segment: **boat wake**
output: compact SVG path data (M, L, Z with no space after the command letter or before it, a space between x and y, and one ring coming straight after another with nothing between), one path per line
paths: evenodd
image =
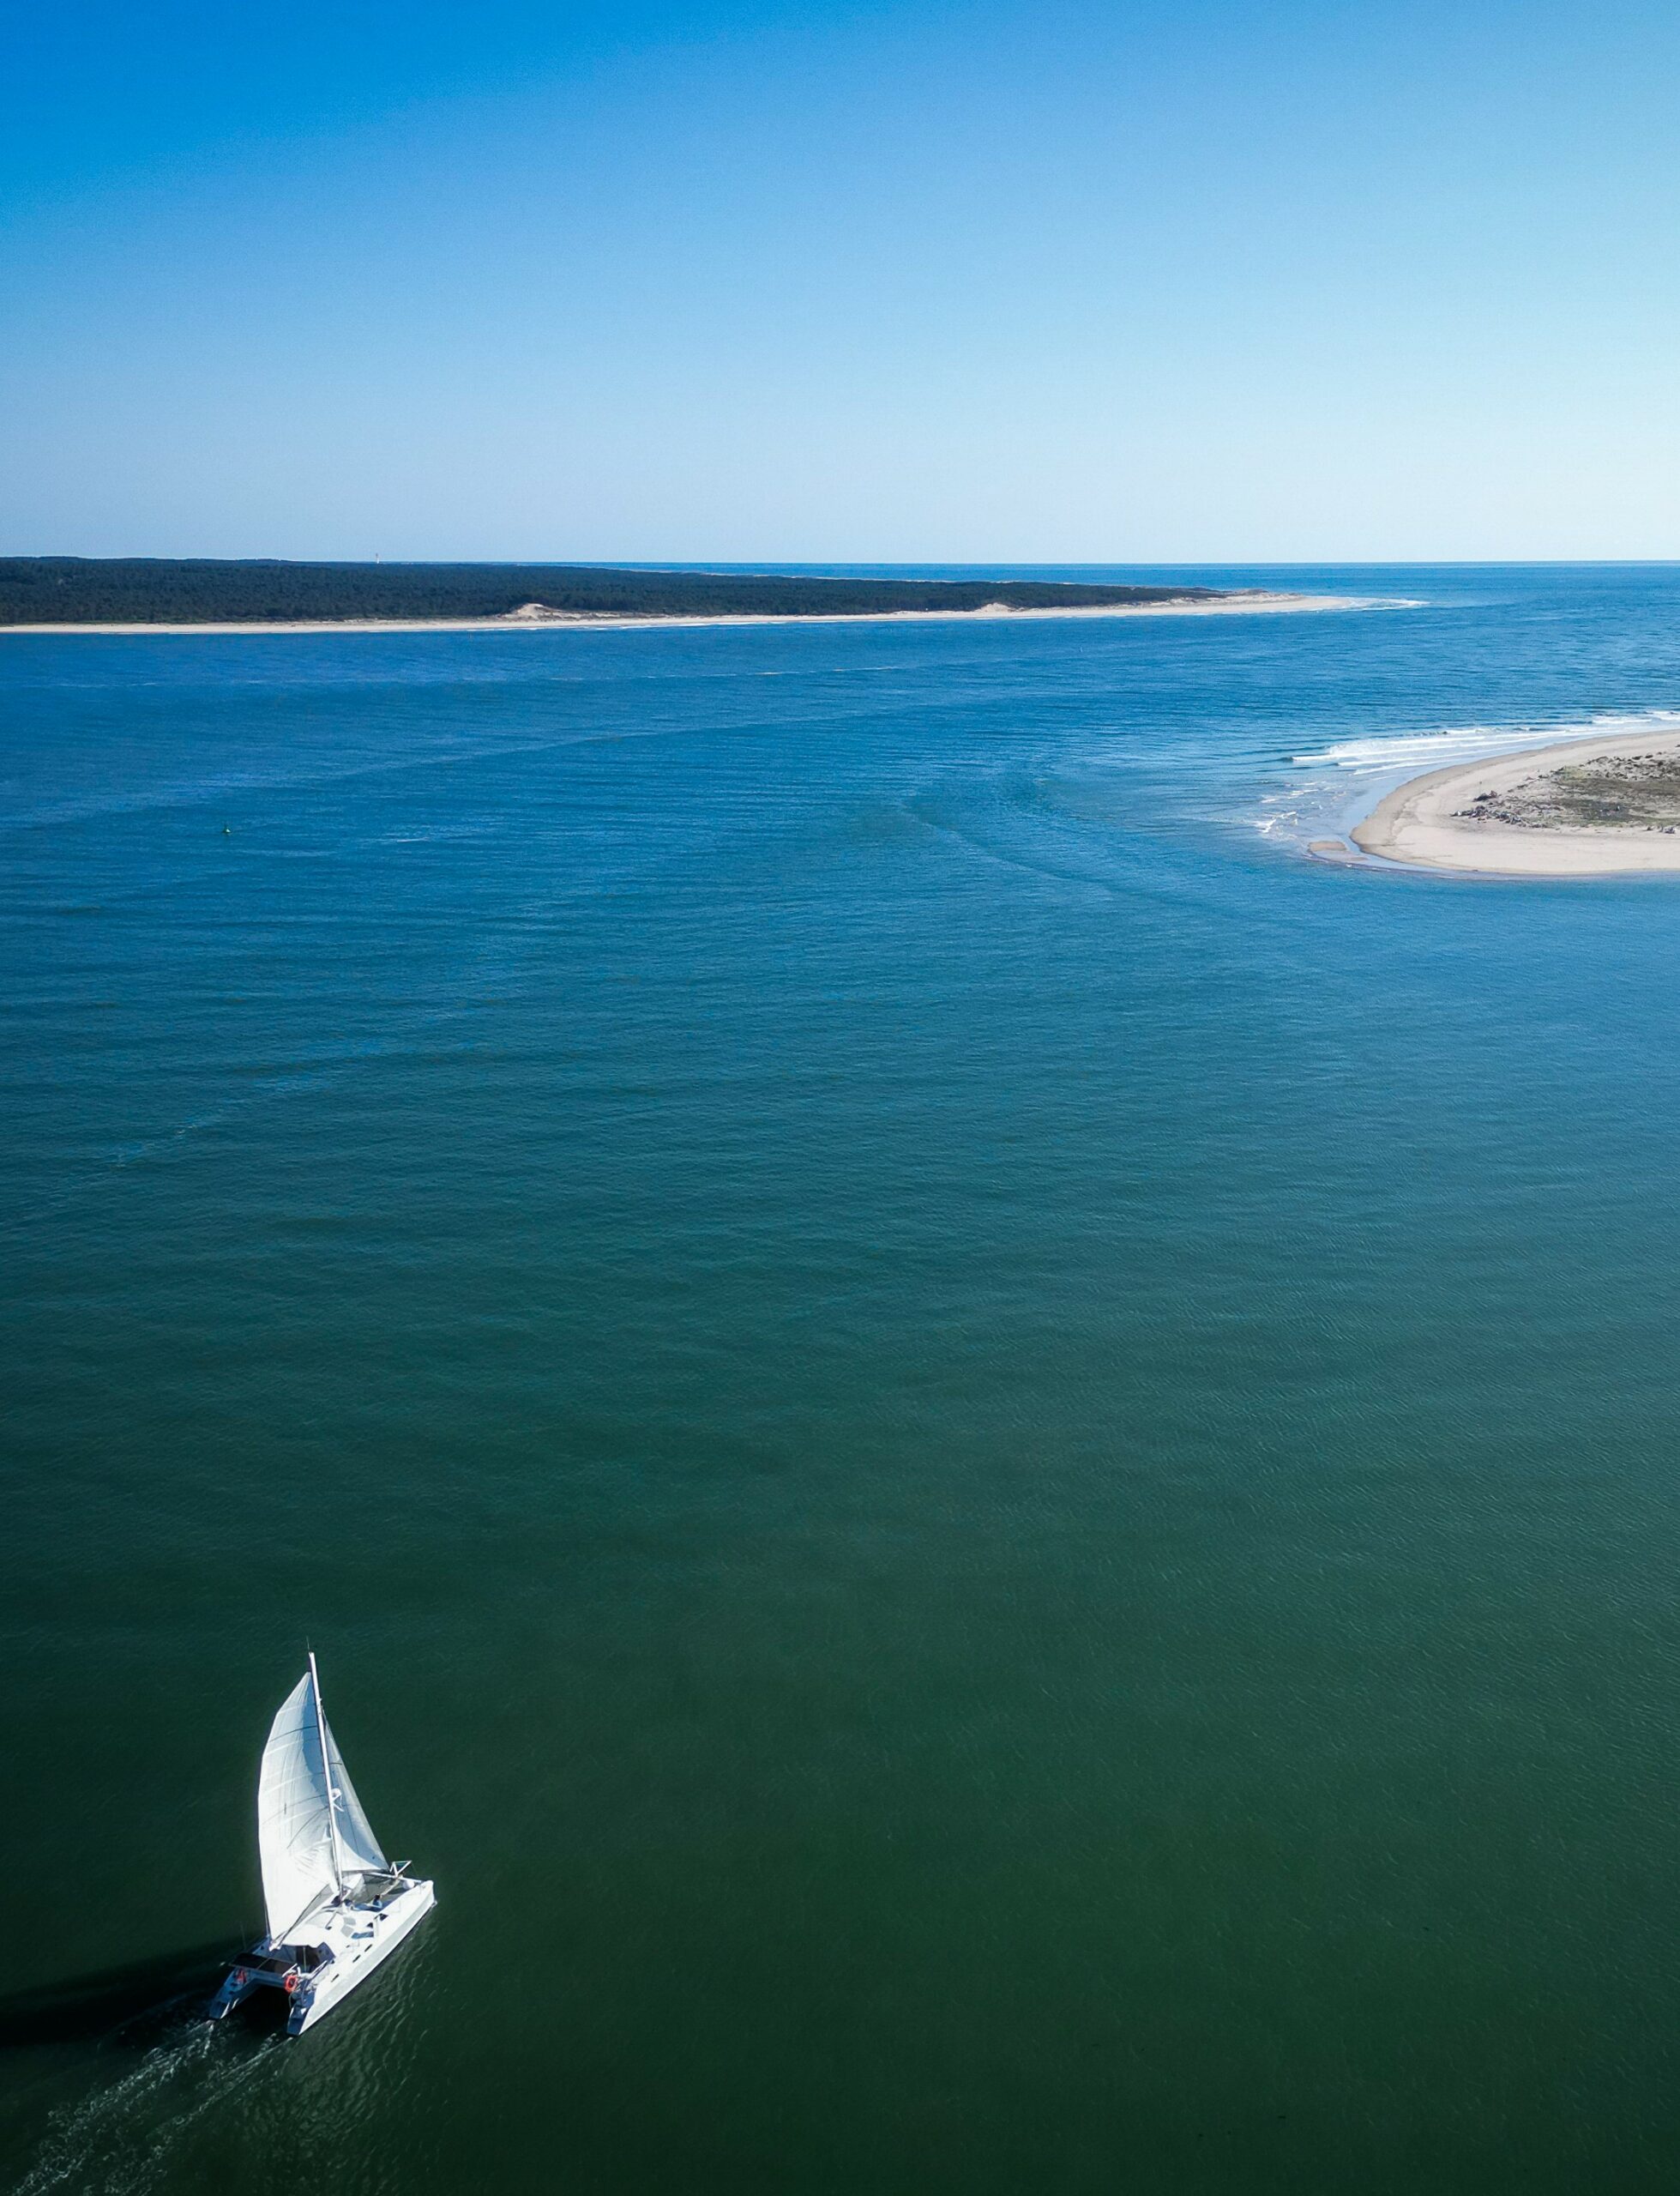
M1298 847L1329 836L1341 837L1387 792L1411 777L1459 763L1602 733L1611 738L1680 728L1680 709L1654 708L1642 712L1604 713L1584 720L1495 725L1478 723L1341 741L1290 757L1295 775L1288 786L1262 795L1254 826L1262 836Z
M253 2043L196 2018L149 2049L120 2079L56 2115L31 2167L17 2187L17 2196L48 2196L48 2192L69 2190L79 2196L141 2196L154 2187L185 2136L205 2115L260 2077L267 2061L280 2051L285 2039L274 2035Z

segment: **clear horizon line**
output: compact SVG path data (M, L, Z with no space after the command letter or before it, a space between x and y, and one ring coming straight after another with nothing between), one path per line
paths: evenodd
M262 550L241 553L0 550L0 562L37 561L267 564L310 565L473 566L550 569L749 573L790 566L822 570L885 569L989 571L1003 566L1015 571L1262 569L1278 570L1374 568L1396 570L1669 567L1680 564L1680 556L1421 557L1253 557L1069 558L804 557L788 556L720 559L629 557L336 554L280 555Z

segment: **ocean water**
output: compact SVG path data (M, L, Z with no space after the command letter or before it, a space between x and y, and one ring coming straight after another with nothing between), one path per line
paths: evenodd
M1409 569L1197 576L1333 588L1379 606L1319 616L528 634L0 640L5 1298L0 2182L36 2192L716 2192L716 2196L1667 2190L1680 2138L1680 880L1485 884L1315 864L1302 852L1413 769L1526 736L1680 709L1680 568ZM309 1641L369 1813L440 1890L422 1936L308 2039L194 2023L220 1954L259 1928L252 1815L256 1755Z

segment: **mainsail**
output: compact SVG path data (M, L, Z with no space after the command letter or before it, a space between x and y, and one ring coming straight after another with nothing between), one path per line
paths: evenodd
M275 1716L262 1757L258 1794L259 1844L270 1940L279 1943L322 1893L336 1893L345 1879L387 1868L387 1862L360 1804L319 1704L312 1667L287 1698Z

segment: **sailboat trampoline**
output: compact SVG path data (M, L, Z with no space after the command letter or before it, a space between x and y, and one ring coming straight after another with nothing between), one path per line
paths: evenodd
M258 1836L268 1936L231 1970L208 2012L217 2020L256 1991L274 1988L288 1997L287 2033L298 2036L321 2020L407 1937L436 1904L432 1882L412 1879L386 1859L355 1792L322 1709L315 1656L310 1654L308 1671L279 1709L264 1749L258 1785Z

